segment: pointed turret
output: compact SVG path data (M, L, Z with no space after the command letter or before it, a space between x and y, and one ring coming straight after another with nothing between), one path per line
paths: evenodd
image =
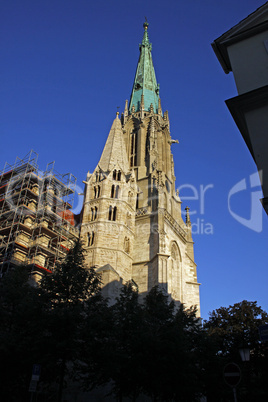
M109 134L102 154L98 165L103 170L101 171L107 172L113 170L117 164L124 172L129 172L129 165L127 156L125 143L123 137L122 126L118 116L120 112L117 112L116 117L113 123Z
M190 216L189 209L190 209L187 205L185 209L186 213L186 217L185 220L186 226L191 226Z
M151 54L152 46L149 41L148 32L148 23L147 21L143 24L144 30L144 34L142 42L139 47L140 49L140 55L136 72L134 83L132 90L129 107L130 113L133 109L131 108L134 106L136 112L141 110L141 106L142 94L143 96L144 107L145 112L150 110L150 106L152 103L155 113L159 112L158 111L159 99L159 86L157 83Z

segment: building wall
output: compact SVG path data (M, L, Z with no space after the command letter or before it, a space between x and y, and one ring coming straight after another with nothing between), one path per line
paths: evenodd
M268 142L267 138L268 122L268 101L267 104L262 106L257 107L252 110L245 112L245 119L248 129L249 135L253 137L255 141L251 141L252 149L253 147L254 158L258 168L259 168L260 179L262 186L263 193L267 198L268 192ZM267 76L268 74L268 66L267 68Z
M244 39L228 46L228 54L230 59L238 94L242 94L263 86L268 85L268 31L266 31Z
M102 280L104 288L110 282L112 277L122 278L126 282L132 279L132 268L134 245L136 188L135 183L132 178L126 175L127 172L120 170L120 180L114 180L113 175L113 170L105 173L105 174L97 167L86 183L86 191L81 230L81 239L83 240L86 253L86 262L88 266L94 266L98 269L109 264L117 275L109 273L106 271L102 273ZM91 240L94 232L94 241ZM119 171L119 166L114 170ZM116 207L116 212L113 216L113 214ZM116 147L115 152L119 152ZM97 211L95 216L96 207Z

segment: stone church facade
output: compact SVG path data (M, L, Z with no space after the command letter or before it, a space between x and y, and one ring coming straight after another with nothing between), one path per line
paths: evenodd
M130 102L126 101L124 112L120 117L118 111L112 126L99 162L93 173L87 175L81 228L81 237L85 245L87 266L94 266L102 275L103 288L104 294L112 299L117 296L121 284L132 280L142 295L156 285L160 286L172 299L183 303L188 307L196 305L200 315L199 287L195 264L189 212L186 206L185 223L181 211L182 205L178 192L175 188L174 163L170 145L176 141L171 138L168 112L162 112L159 90L152 61L151 46L148 35L148 23L145 21L143 39L140 45L140 55L131 95Z

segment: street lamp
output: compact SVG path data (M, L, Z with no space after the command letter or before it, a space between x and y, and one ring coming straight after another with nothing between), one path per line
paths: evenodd
M239 348L239 350L240 356L242 361L245 362L250 360L250 351L249 347L243 347Z

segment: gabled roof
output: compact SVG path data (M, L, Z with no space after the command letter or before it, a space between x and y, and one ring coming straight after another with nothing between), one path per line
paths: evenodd
M234 43L255 35L260 32L268 30L268 1L236 25L223 34L218 38L211 44L214 51L225 73L228 74L232 69L227 50L228 46Z
M113 123L109 134L104 148L98 165L102 170L104 172L109 172L113 170L117 166L119 166L125 174L130 171L129 166L123 134L121 122L118 117L118 111L116 117Z
M129 108L130 113L134 105L136 111L141 110L141 98L143 94L144 100L144 110L150 110L150 106L152 103L154 110L155 114L158 110L159 92L159 85L157 84L156 77L151 54L152 46L149 41L148 32L148 22L146 21L143 25L144 29L144 33L142 42L139 46L140 50L140 54L138 63L134 82L130 99Z

